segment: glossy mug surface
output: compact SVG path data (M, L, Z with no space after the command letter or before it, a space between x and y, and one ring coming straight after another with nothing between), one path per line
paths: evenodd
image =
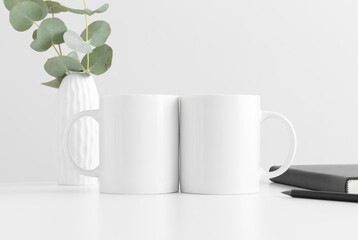
M179 98L176 96L164 95L125 95L121 96L106 96L101 98L99 110L87 111L81 112L72 118L65 131L63 144L67 156L79 172L84 175L98 177L100 186L100 191L104 193L137 194L151 194L177 192L179 184L178 174L179 164L178 158L179 134ZM74 163L68 148L68 144L67 140L72 126L79 118L89 116L94 118L99 122L100 130L100 162L98 167L92 170L86 170L79 167Z
M291 123L283 115L273 112L261 110L260 97L253 95L209 95L205 96L190 96L182 97L180 107L181 114L180 119L181 172L180 176L181 182L181 191L188 193L209 194L238 194L255 193L259 191L259 183L260 175L264 175L269 178L280 175L287 170L294 158L297 144L295 131ZM289 130L291 143L288 157L280 169L273 172L268 172L261 169L260 164L260 145L261 123L268 118L274 118L282 122Z

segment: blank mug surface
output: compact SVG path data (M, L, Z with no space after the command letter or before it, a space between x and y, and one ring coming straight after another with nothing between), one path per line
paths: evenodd
M172 96L128 96L113 99L107 98L102 99L102 103L100 131L100 159L103 159L101 168L104 172L99 179L102 192L137 193L159 193L174 192L178 191L178 168L179 120L178 97Z
M209 95L207 96L189 96L181 98L180 138L181 152L181 191L188 193L211 194L232 194L255 193L259 191L260 165L260 133L262 118L262 114L259 96L249 95ZM288 162L288 166L292 161L294 153Z
M177 192L179 184L179 99L177 96L163 95L124 95L122 96L106 96L101 98L99 110L87 111L82 112L75 116L67 127L65 135L69 133L71 127L75 121L82 117L88 116L93 117L99 122L100 136L100 162L98 167L93 170L85 170L80 168L74 164L73 165L79 172L85 175L99 177L100 191L104 193L139 194L151 194ZM68 158L72 159L67 148ZM65 139L64 146L66 149L67 144Z

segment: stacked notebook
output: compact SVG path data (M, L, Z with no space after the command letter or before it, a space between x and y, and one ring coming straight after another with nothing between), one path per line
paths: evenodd
M339 165L294 165L289 168L285 173L278 177L270 179L272 182L288 185L319 191L342 192L353 194L358 194L358 164L341 164ZM270 171L273 171L279 168L279 166L274 166L270 168Z

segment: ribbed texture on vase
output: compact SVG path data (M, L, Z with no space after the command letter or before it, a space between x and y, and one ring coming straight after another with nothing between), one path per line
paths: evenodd
M97 89L93 77L82 74L73 74L73 73L64 78L59 89L58 100L57 104L58 108L58 113L57 117L58 125L57 137L58 179L58 183L65 185L84 185L97 183L97 179L95 178L84 176L78 173L71 164L70 159L66 159L63 149L62 144L63 131L70 118L81 111L88 110L94 110L99 108L99 98ZM71 154L79 166L86 169L93 169L98 165L99 159L99 129L98 124L93 118L85 117L76 122L71 131L69 143L69 147Z

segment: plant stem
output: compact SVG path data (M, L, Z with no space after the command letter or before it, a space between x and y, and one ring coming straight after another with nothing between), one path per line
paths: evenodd
M61 55L53 43L52 42L52 46L55 50L60 57Z
M86 30L86 42L88 42L88 23L87 14L85 14L85 18ZM89 55L87 52L87 71L89 71L89 62L90 64L89 60L90 61ZM85 9L86 13L87 11L86 0L83 0Z
M62 57L61 43L60 45L59 43L58 48L59 46L59 51Z

